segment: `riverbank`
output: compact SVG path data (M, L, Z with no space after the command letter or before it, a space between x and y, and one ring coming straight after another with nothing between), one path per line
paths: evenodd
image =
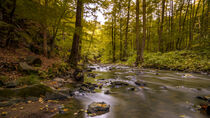
M176 51L165 53L145 53L144 57L144 61L141 67L145 68L149 68L167 70L171 70L188 72L203 73L210 74L210 56L209 52L205 50L201 51L189 51L185 50L183 51ZM136 60L136 56L134 55L133 57L127 58L129 59L125 62L118 62L118 64L128 65L129 66L133 66Z

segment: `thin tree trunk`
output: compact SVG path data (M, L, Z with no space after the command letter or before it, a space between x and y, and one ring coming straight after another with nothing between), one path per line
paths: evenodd
M162 52L163 52L163 37L162 36L163 30L164 16L165 4L165 0L162 0L162 11L161 22L160 26L159 39L159 51Z
M139 34L140 36L139 25L139 0L136 0L136 44L137 54L136 61L136 65L137 67L140 63L140 41Z
M146 24L146 0L143 0L143 36L141 48L140 57L140 62L142 63L144 60L143 55L145 46L146 34L146 27L147 29Z
M122 15L121 11L122 13L121 8L121 3L119 1L119 5L120 19L120 60L122 61L123 54L122 45L122 19L121 16L122 18L121 14Z
M70 63L72 67L77 67L79 55L79 49L80 39L81 41L80 36L82 32L82 18L83 4L83 0L77 0L77 4L76 17L75 30L73 38L73 42L71 52L69 59L69 63Z
M128 30L129 26L130 14L130 4L131 0L128 0L128 7L127 16L126 29L125 37L124 48L124 57L123 55L124 59L127 59L127 55L128 43Z

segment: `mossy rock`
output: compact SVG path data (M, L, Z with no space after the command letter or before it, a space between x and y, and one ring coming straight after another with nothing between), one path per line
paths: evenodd
M28 86L23 88L18 88L10 89L8 88L0 89L0 97L5 98L21 97L25 98L26 97L39 97L43 95L43 96L48 92L50 92L51 94L52 90L50 88L41 84L37 85Z

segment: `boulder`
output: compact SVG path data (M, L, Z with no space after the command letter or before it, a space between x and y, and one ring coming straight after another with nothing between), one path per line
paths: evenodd
M84 80L84 72L82 70L78 69L76 69L73 74L74 79L77 81L83 82Z
M135 84L139 86L146 86L146 84L141 81L136 81Z
M119 81L113 81L115 82L111 82L112 87L117 87L128 86L129 84L125 82Z
M20 71L31 73L29 72L37 72L37 70L33 67L29 65L25 62L21 62L20 61L19 66Z
M28 56L26 59L27 64L33 66L40 67L42 65L42 61L39 57L33 56Z
M2 82L0 79L0 87L4 86L3 80Z
M48 100L64 100L68 99L68 96L61 93L55 92L48 92L45 94L45 98L46 102Z
M16 88L18 85L17 81L12 81L5 83L5 88Z
M94 102L89 105L88 106L87 112L90 116L94 116L104 114L108 112L109 112L110 106L111 105L109 105L104 102Z

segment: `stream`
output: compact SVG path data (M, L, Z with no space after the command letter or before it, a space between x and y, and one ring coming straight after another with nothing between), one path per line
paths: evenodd
M133 68L122 66L103 66L95 65L89 67L95 70L92 72L97 75L95 79L96 79L97 83L106 83L112 81L122 81L130 84L125 87L120 87L110 88L108 84L103 86L102 91L97 93L88 93L84 95L77 95L76 98L81 101L85 109L93 102L105 102L111 106L109 112L105 114L93 117L96 118L207 118L208 116L197 111L193 106L198 105L205 102L196 98L197 96L201 96L210 95L210 79L209 75L204 75L200 74L179 72L162 70L142 69ZM143 87L140 87L135 84L135 81L141 81L147 85ZM109 90L113 92L112 94L104 94L104 91L106 91ZM135 91L128 90L130 86L135 87ZM88 116L86 113L83 117L88 118L91 116Z

